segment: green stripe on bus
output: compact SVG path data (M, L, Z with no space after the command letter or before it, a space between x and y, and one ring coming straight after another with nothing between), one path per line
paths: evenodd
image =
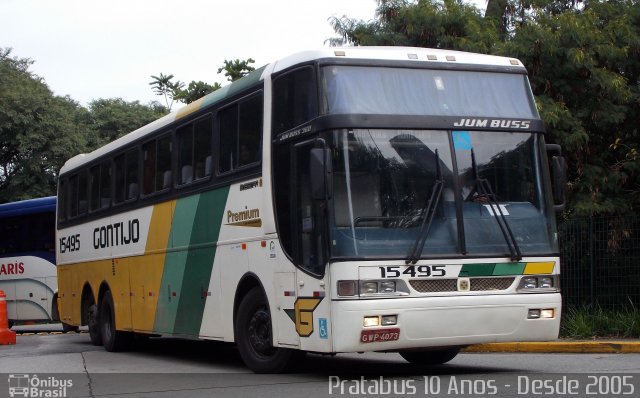
M208 296L209 286L216 249L216 243L219 237L223 215L230 187L223 188L201 194L191 234L190 243L181 290L182 291L175 320L174 334L198 335L200 331L206 300Z
M465 277L486 276L492 276L496 264L464 264L459 274L459 277Z
M187 250L190 240L199 200L199 194L177 200L168 243L167 244L168 252L165 258L163 273L154 326L155 331L166 333L173 333L179 302L183 292L181 290L185 268L188 259Z
M496 266L493 272L493 276L514 275L522 275L525 269L526 263L500 263L495 265Z

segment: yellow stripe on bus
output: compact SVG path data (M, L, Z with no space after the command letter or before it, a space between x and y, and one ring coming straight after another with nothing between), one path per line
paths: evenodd
M543 274L551 274L555 266L555 262L531 262L527 263L523 273L524 275Z
M132 330L136 331L149 332L153 331L157 306L164 266L171 225L175 207L175 200L156 205L153 210L144 256L132 257L128 259L129 263L131 295Z

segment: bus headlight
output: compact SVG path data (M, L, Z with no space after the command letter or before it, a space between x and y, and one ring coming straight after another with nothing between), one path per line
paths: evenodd
M407 285L403 280L399 279L390 280L390 279L383 280L362 280L358 281L354 280L341 280L337 282L338 297L367 297L371 298L376 297L401 296L405 296L409 295L409 290Z
M373 294L378 293L379 289L378 288L378 282L372 281L368 281L361 283L361 285L360 294Z
M539 288L552 288L554 287L553 278L551 277L541 277L543 278L539 278Z
M368 280L360 281L360 296L365 297L399 296L404 296L409 294L409 290L405 282L400 279L386 279L384 280Z
M383 281L381 282L380 283L380 287L379 292L382 293L391 293L396 291L396 282L394 281Z
M528 275L521 278L517 291L523 293L550 292L558 292L559 290L558 275Z

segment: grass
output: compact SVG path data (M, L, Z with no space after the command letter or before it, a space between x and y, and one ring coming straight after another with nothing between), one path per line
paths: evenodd
M560 338L586 339L605 338L640 338L640 311L632 304L619 309L611 309L603 308L598 305L590 305L578 307L569 307L565 309L562 317L560 334Z

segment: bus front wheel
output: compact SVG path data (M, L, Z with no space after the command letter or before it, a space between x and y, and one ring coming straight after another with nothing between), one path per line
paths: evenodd
M453 359L460 352L460 347L447 348L449 349L426 351L402 351L398 353L409 362L416 365L427 365L425 366L443 364Z
M257 373L281 373L303 358L305 353L302 351L273 347L272 322L267 300L260 288L254 288L244 297L239 305L235 322L236 343L241 357L248 368Z
M103 346L104 346L107 351L111 352L124 351L127 347L130 334L126 332L116 330L114 306L113 300L111 292L108 289L104 294L100 306L98 320L99 318L99 328Z

